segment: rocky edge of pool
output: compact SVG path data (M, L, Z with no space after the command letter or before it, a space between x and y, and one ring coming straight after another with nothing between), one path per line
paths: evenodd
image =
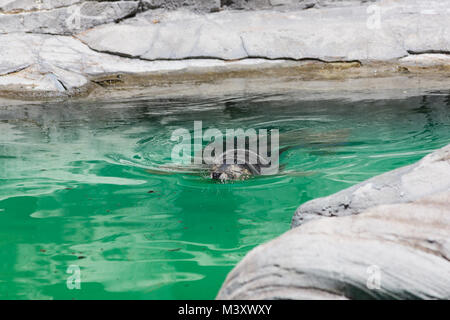
M359 0L341 1L318 0L306 1L297 0L163 1L146 0L126 1L43 0L39 1L10 1L0 6L0 95L10 98L33 99L63 98L77 96L134 95L141 90L156 94L178 91L185 94L200 93L217 85L220 90L244 90L243 85L227 83L229 79L247 79L245 90L250 91L260 87L259 79L271 79L274 87L279 86L280 78L286 79L285 84L294 81L345 81L354 88L354 79L394 79L376 82L372 87L384 86L390 88L393 84L408 83L407 87L447 86L450 61L450 3L446 1L381 0L368 2ZM177 88L183 84L196 84L185 88ZM298 82L296 88L309 85Z

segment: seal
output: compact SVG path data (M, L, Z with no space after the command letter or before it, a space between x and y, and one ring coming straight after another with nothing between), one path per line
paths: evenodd
M261 175L264 168L269 168L271 161L264 157L247 149L232 149L224 152L216 157L215 162L210 168L210 178L223 182L231 180L245 180L253 176ZM250 162L251 154L256 161L254 162Z
M266 157L262 156L253 151L248 148L248 144L246 144L245 149L233 148L214 156L211 162L206 163L203 159L201 164L194 165L174 166L161 166L156 169L146 169L146 172L153 174L172 174L181 173L191 175L202 175L221 182L245 180L255 176L269 173L272 165L270 151ZM209 145L209 144L203 148L201 155ZM282 149L280 154L286 150ZM277 165L276 171L279 170ZM200 154L196 156L200 157Z
M281 164L278 169L278 162L275 170L272 170L272 156L270 152L264 156L251 151L248 140L243 149L236 148L228 149L224 146L225 152L215 155L212 162L198 164L179 166L166 165L153 169L146 169L147 172L153 174L176 174L180 173L190 175L203 176L222 183L246 180L256 176L279 174L293 176L307 176L314 172L306 172L288 171L284 170L285 165ZM280 135L280 148L275 152L278 152L278 158L285 152L292 149L302 148L311 154L324 155L333 154L333 150L347 144L347 140L349 133L348 129L325 132L313 133L302 130L295 130L286 132ZM212 143L208 143L196 157L200 157L208 147L212 146ZM248 161L251 159L256 159L256 161Z

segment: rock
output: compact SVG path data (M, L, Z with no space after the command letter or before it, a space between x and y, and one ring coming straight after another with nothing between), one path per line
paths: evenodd
M352 5L360 4L367 2L363 0L340 0L336 1L332 0L141 0L142 8L144 11L149 10L159 9L174 10L184 8L198 12L214 12L225 9L244 10L257 10L283 7L288 8L300 8L302 9L311 8L315 6L322 7Z
M363 213L353 216L319 219L291 230L278 238L254 249L231 271L218 294L217 299L450 299L450 190L409 203L384 205L369 209Z
M2 0L0 3L0 12L5 13L15 13L42 10L57 9L55 8L67 7L81 2L84 0Z
M164 60L169 59L174 60L192 58L211 58L232 60L245 58L247 55L243 47L240 36L235 33L227 33L227 24L212 20L199 18L182 21L178 20L155 24L149 27L126 25L109 25L101 27L92 32L87 31L77 36L91 48L97 51L150 60ZM121 46L116 45L119 38L121 39ZM180 33L181 28L184 32Z
M270 1L271 0L221 0L221 6L224 7L241 10L253 10L269 8L271 6Z
M166 2L165 0L142 0L141 3L141 5L144 11L149 10L163 8L163 7Z
M339 1L327 0L140 0L141 11L158 9L173 10L184 8L198 12L212 12L223 9L254 10L283 7L310 8L316 5L321 7L330 6L338 6L363 3L366 1L358 0ZM27 12L53 9L71 6L71 5L89 1L91 0L2 0L0 3L0 12L7 13L12 13ZM115 0L96 0L99 2L113 1ZM132 0L123 0L126 1L134 1Z
M44 91L49 95L61 95L61 88L66 87L65 94L70 94L84 89L89 83L89 77L121 73L127 73L136 74L140 73L161 72L202 68L220 67L224 68L242 65L247 66L254 64L261 64L264 60L256 59L245 61L225 62L220 60L202 59L171 61L148 61L117 56L93 51L81 42L73 37L38 34L15 33L15 34L0 35L0 51L3 57L0 61L0 91L7 91L41 96Z
M142 5L144 10L164 8L162 9L173 10L181 8L185 8L199 12L206 12L217 11L222 8L242 10L254 10L268 8L280 5L282 0L273 0L275 4L271 4L271 0L142 0ZM297 3L302 1L288 0L284 0L285 4Z
M432 66L450 66L450 54L437 54L431 53L429 54L413 54L406 57L400 59L399 61L402 65L427 67Z
M298 208L292 220L292 228L296 227L309 221L321 217L331 217L351 215L356 214L376 205L409 202L425 196L446 190L450 190L450 145L449 145L428 155L415 164L397 169L375 177L327 197L315 199L305 203Z
M450 4L439 1L428 2L427 7L416 4L412 5L409 1L401 0L393 2L378 2L380 22L367 5L349 6L304 10L299 9L286 11L262 10L254 12L244 11L238 12L226 11L218 13L193 15L192 12L176 12L159 16L158 19L136 20L135 25L128 22L100 26L81 33L78 37L94 50L143 59L181 59L206 57L230 60L252 57L260 57L268 59L317 59L327 61L369 61L373 60L384 61L403 58L413 51L448 51L450 46ZM423 10L432 7L436 11L432 19L423 19ZM413 26L420 25L420 32ZM181 35L180 29L185 30Z
M88 80L81 75L54 66L48 67L37 65L33 65L31 66L4 77L0 77L0 87L7 85L11 91L15 86L20 93L25 92L28 90L36 93L49 93L46 95L57 96L63 94L71 94L81 89L88 84Z
M65 34L69 35L98 25L116 21L136 13L138 8L138 1L124 1L104 2L89 1L65 7L48 10L27 12L12 14L0 14L0 33L24 32L56 34L60 35Z
M85 79L102 74L118 72L133 74L189 68L239 65L238 60L244 65L259 61L267 64L272 61L296 60L300 63L344 62L364 67L374 60L393 64L392 70L407 70L394 64L410 65L440 66L433 71L445 71L449 64L445 56L450 44L449 27L450 3L432 0L425 4L404 0L375 2L381 14L380 28L372 28L372 3L354 0L348 1L231 0L219 1L194 0L178 1L103 1L47 0L38 1L13 0L1 2L0 12L0 43L0 73L2 89L6 90L11 84L15 91L23 87L25 91L48 87L37 83L44 64L79 74ZM378 66L371 71L358 71L352 74L358 77L380 75ZM219 5L223 8L247 9L242 11L224 10L212 14L207 11ZM421 68L408 68L413 76ZM145 3L153 8L143 12ZM25 75L31 74L33 86ZM49 81L56 84L55 90L62 90L58 83ZM19 86L20 79L24 79L23 86ZM420 31L416 33L417 25L421 26Z
M4 75L21 70L27 67L33 63L33 54L30 47L26 42L22 41L16 37L10 36L0 36L0 50L1 54L0 65L0 75Z
M301 9L308 9L314 7L330 7L347 6L364 4L368 1L362 0L221 0L221 7L242 10L257 10L271 8L275 8L284 7L288 9L292 8Z
M206 12L210 12L219 10L221 5L221 0L141 0L143 10L156 9L162 8L168 10L173 10L181 8L188 8L195 11Z

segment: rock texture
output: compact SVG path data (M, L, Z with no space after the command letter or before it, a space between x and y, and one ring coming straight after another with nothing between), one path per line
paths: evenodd
M292 230L278 238L251 251L230 273L218 295L217 299L450 299L450 191L405 204L385 205L370 209L360 215L318 220Z
M367 6L327 8L295 11L222 12L210 15L178 14L175 18L162 16L155 20L141 20L139 24L112 24L94 28L76 36L94 50L149 60L164 59L181 59L207 57L229 60L253 57L263 57L269 59L318 59L328 61L371 60L383 60L398 59L406 56L411 52L427 52L431 51L450 52L450 10L450 2L435 2L436 11L432 19L425 18L421 11L426 8L406 1L398 1L380 6L380 24L371 21Z
M412 165L400 168L375 177L356 185L324 198L320 198L312 200L300 206L297 210L292 221L292 227L296 227L308 221L322 217L331 217L351 215L356 214L376 205L396 203L409 202L425 196L450 189L450 145L449 145L425 157L420 161Z
M14 14L6 14L0 15L0 33L25 32L33 33L64 34L72 34L94 26L119 20L136 13L138 8L138 1L126 1L104 2L89 1L65 7L61 7L55 6L55 9L21 12ZM26 6L27 9L33 9L33 6Z
M217 299L450 299L450 189L409 203L376 206L358 215L316 220L286 233L278 238L251 251L230 273L218 295Z
M404 65L411 66L420 66L424 67L435 66L445 66L450 67L450 54L445 54L433 53L425 54L409 55L401 59L400 58L400 63Z
M450 178L450 144L426 157L414 165L396 170L370 180L351 190L360 190L357 206L344 213L354 215L317 219L293 229L273 240L252 250L229 274L218 295L217 299L450 299ZM378 198L365 197L367 193L375 185L380 186L382 200L387 203L398 202L404 203L387 204L366 208L381 203ZM326 198L313 201L317 205L322 202L327 205ZM404 198L397 197L404 191Z
M150 73L154 72L182 70L187 68L230 67L234 65L241 65L260 64L261 60L226 62L219 60L204 60L200 59L180 61L148 61L128 58L92 51L85 45L72 37L41 34L21 34L12 34L0 35L0 51L4 54L0 60L0 88L4 87L19 92L36 92L48 96L58 96L68 94L75 94L81 91L87 90L90 83L90 77L113 74L132 73Z
M173 10L181 8L187 8L193 11L200 12L214 12L226 9L245 10L256 10L276 8L287 9L304 9L316 7L352 5L364 3L366 1L360 0L337 0L339 1L331 0L142 0L143 9L162 9Z
M82 0L0 0L0 13L8 13L10 14L28 12L42 10L48 10L57 8L66 7L82 2Z
M206 12L218 11L221 7L221 0L142 0L142 6L144 10L153 9L160 9L175 10L181 8L188 8L195 11Z
M411 65L418 72L428 68L448 68L450 52L450 2L435 0L426 1L396 0L365 1L361 0L336 1L330 0L222 0L218 1L192 0L87 1L81 0L1 0L0 5L0 92L36 96L43 96L82 92L94 81L93 77L119 72L136 75L161 71L224 66L223 60L232 67L238 59L245 65L270 61L318 61L326 63L342 62L366 65L375 62L406 66L400 70L407 70ZM379 75L376 67L371 75Z

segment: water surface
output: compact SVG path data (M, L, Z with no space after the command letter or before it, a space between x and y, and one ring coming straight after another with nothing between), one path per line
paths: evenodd
M428 153L450 142L450 96L442 93L430 93L429 95L398 100L355 101L341 100L306 101L287 95L190 99L140 99L124 101L46 103L20 106L0 106L0 299L191 299L214 298L228 272L252 248L281 234L289 229L291 218L298 205L313 198L328 195L378 174L417 161ZM285 133L301 129L303 133L295 147L282 154L283 174L234 183L218 184L201 175L148 173L146 169L170 163L171 151L175 143L170 140L172 131L181 127L193 130L193 120L202 120L204 128L276 128ZM69 290L66 285L67 270L70 265L79 266L81 271L81 290Z

